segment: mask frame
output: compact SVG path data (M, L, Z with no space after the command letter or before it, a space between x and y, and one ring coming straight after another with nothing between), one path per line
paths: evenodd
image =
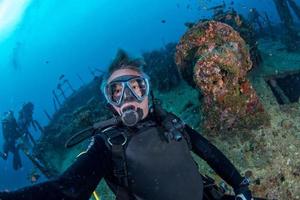
M129 89L130 93L134 96L136 101L140 103L141 102L146 98L149 94L150 89L149 78L146 74L143 74L139 76L133 75L127 75L121 76L116 78L110 82L105 84L104 85L102 90L106 99L108 103L117 107L119 107L121 106L124 99L124 96L126 88ZM137 95L133 88L131 86L129 82L136 79L141 79L144 81L146 89L145 90L145 94L142 96ZM120 83L122 87L121 96L118 101L114 101L112 98L112 96L109 91L109 86L115 83Z

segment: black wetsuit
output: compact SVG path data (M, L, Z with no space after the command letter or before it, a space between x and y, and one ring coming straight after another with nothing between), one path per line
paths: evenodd
M2 129L4 141L3 148L3 153L6 155L2 157L5 159L7 159L8 154L10 151L13 155L13 166L14 170L17 170L22 167L22 164L21 159L19 153L19 149L16 144L17 139L20 137L20 133L17 129L18 126L16 121L15 118L10 118L12 119L6 119L2 120Z
M78 158L61 176L54 180L28 187L9 193L0 193L0 199L5 200L27 200L32 199L36 200L40 199L47 200L88 200L102 178L106 180L113 192L121 192L125 190L132 200L199 200L203 199L203 183L196 164L192 158L188 144L186 140L177 141L173 140L168 142L161 137L162 130L160 126L149 116L139 124L147 124L141 126L132 128L124 127L115 127L108 130L95 136L93 142L85 153ZM214 146L198 133L188 126L185 126L185 130L191 142L191 150L203 159L229 184L236 189L242 180L242 178L236 169L224 155ZM128 141L126 145L126 162L128 174L128 187L124 186L116 177L114 172L114 162L112 158L112 152L108 146L107 138L102 135L110 135L118 132L126 132L128 137ZM120 200L128 200L127 196L118 195Z

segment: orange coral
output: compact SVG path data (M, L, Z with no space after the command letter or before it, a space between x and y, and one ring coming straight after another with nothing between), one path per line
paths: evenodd
M262 106L259 102L258 98L250 83L245 78L248 71L252 66L249 52L245 42L240 36L238 32L234 31L229 25L214 21L208 21L199 23L192 27L181 39L177 46L176 59L176 64L184 79L190 83L197 86L204 94L206 100L203 107L206 118L206 127L219 127L234 128L235 124L241 124L235 120L240 120L247 117L249 113L253 114L259 112L263 112L261 108ZM210 110L214 107L214 111ZM215 112L213 115L211 112Z

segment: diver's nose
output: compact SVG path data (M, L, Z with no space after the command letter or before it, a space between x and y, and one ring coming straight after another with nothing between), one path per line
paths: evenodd
M125 87L124 92L124 102L133 101L134 99L133 95L132 94L132 93L128 87Z

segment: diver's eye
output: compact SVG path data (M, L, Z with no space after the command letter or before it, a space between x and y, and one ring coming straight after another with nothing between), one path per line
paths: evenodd
M119 84L115 84L114 86L113 84L112 91L112 96L115 97L119 97L121 95L122 91L122 86Z
M132 81L131 83L131 87L134 91L136 94L140 96L141 94L141 89L137 81Z
M116 89L114 93L114 96L119 96L121 92L121 90L120 89Z

